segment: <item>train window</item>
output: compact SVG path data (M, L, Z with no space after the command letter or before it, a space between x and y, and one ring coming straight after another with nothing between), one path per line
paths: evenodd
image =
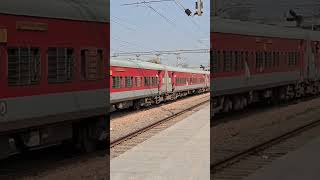
M288 63L288 56L287 52L284 52L284 60L287 65Z
M267 68L271 68L272 66L272 53L271 52L267 52L267 55L265 60L266 62L266 66Z
M159 84L159 82L158 77L155 77L155 86L158 86Z
M299 60L299 53L297 52L295 52L295 60L294 65L297 65Z
M125 87L127 88L131 88L132 86L132 77L125 77Z
M245 58L242 66L242 70L244 70L246 65L247 65L251 64L249 62L249 53L247 50L245 53Z
M256 68L258 69L262 67L262 58L261 60L262 57L260 52L256 52Z
M135 86L137 87L141 87L141 77L135 77Z
M147 86L151 86L151 82L150 77L144 77L144 85Z
M104 65L103 54L103 50L99 49L97 51L97 59L96 57L97 61L97 79L104 79Z
M288 55L288 61L287 62L289 66L292 64L291 59L291 52L289 52Z
M294 57L292 52L289 52L288 55L288 65L291 66L293 65L294 61Z
M222 69L221 67L222 63L221 65L221 60L222 60L220 51L218 51L217 54L217 72L221 72L221 68Z
M240 65L239 70L241 70L241 72L244 68L245 55L244 57L245 53L242 51L241 50L240 57L240 62L239 67Z
M296 59L295 53L293 51L291 54L291 60L292 58L291 62L292 60L291 65L295 65L295 60L296 62L295 58Z
M264 52L263 59L264 57L264 67L267 68L268 66L268 59L267 52Z
M74 76L74 50L70 48L49 48L48 51L48 82L51 83L57 83L68 82L72 81L72 80Z
M260 55L259 57L259 52L256 52L256 69L260 68L259 67L259 59Z
M103 79L104 72L103 71L104 64L103 63L103 51L98 49L85 49L81 50L81 76L82 80L99 80Z
M121 88L121 81L120 77L116 76L114 77L112 77L112 88L115 89Z
M183 84L183 78L179 78L179 84Z
M279 67L280 67L280 52L276 52L276 66Z
M236 50L234 53L234 71L237 72L238 71L239 61L239 54Z
M8 56L8 85L11 86L18 86L31 85L38 84L40 80L40 52L39 48L10 48L7 50Z
M273 52L272 55L272 67L276 67L276 52Z
M121 88L125 87L123 81L123 77L120 77L120 88Z
M223 63L224 61L223 67L223 71L225 72L229 72L231 71L232 63L232 59L231 55L232 57L232 52L224 51L223 52Z
M212 69L213 73L217 73L218 71L219 64L218 66L219 63L218 60L218 55L215 51L211 51L211 55Z
M148 86L148 84L147 77L144 77L144 86Z

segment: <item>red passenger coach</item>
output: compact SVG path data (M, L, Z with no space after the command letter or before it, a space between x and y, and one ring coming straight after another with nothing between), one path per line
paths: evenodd
M209 81L209 76L210 72L204 71L181 68L174 67L158 64L140 61L117 59L111 59L111 66L110 80L111 88L111 95L110 100L113 110L131 107L138 110L140 107L147 106L154 104L158 104L165 101L173 100L191 94L202 93L208 91L210 86Z
M106 112L107 79L105 77L108 71L104 67L108 64L109 56L109 20L108 16L109 4L108 0L95 0L83 2L79 1L49 1L43 2L32 0L25 2L18 0L5 0L0 7L0 129L0 158L12 153L16 153L23 149L31 149L58 143L71 139L82 147L87 150L94 148L98 141L105 138L106 128L105 116Z
M212 51L211 49L212 90L213 100L215 112L226 112L242 109L252 102L264 101L287 100L320 93L320 85L319 80L320 76L319 65L320 61L319 50L320 32L306 30L294 27L293 28L276 26L233 20L217 18L211 18L211 41Z

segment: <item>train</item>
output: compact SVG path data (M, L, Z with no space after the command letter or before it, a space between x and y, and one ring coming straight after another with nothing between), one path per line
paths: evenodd
M320 54L319 50L320 36L320 32L294 27L277 26L245 21L226 19L218 17L211 17L211 48L210 52L211 64L211 91L212 113L216 113L236 111L243 109L252 103L259 102L275 103L281 101L288 101L307 96L317 95L320 91Z
M203 93L209 91L210 85L210 71L195 70L186 68L182 68L136 60L131 60L116 58L110 59L110 96L111 112L121 109L132 108L136 110L145 107L167 101L173 101L179 98L192 94Z
M0 144L0 160L10 155L72 141L76 146L85 151L92 151L106 139L107 130L106 115L106 99L109 89L107 88L108 80L107 76L109 72L107 68L110 54L109 49L109 0L77 1L46 1L42 3L36 0L29 0L23 3L19 0L2 0L0 8Z

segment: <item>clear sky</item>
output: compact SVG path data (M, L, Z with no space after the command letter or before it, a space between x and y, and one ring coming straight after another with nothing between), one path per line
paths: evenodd
M158 3L154 3L146 4L152 7L150 8L143 4L139 5L123 6L121 5L128 3L143 2L140 0L111 0L110 6L111 32L111 55L116 52L148 51L161 50L197 49L209 49L210 45L209 37L210 33L210 0L204 0L204 14L201 16L188 17L180 7L172 1L166 1ZM182 54L181 56L184 62L190 66L209 65L209 54ZM176 55L163 55L161 58L163 64L176 65ZM196 0L180 0L184 7L189 9L194 12ZM160 15L157 12L166 17L164 18ZM157 11L151 10L153 8ZM148 57L142 58L147 59Z

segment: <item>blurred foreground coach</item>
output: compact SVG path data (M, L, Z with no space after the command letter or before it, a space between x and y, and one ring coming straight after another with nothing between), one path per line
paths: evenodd
M0 158L4 158L11 154L57 144L68 141L74 142L77 146L86 151L94 150L97 144L106 138L106 124L105 120L106 108L107 81L106 76L109 57L109 0L76 0L72 1L62 0L29 0L25 2L18 0L1 0L0 5Z

